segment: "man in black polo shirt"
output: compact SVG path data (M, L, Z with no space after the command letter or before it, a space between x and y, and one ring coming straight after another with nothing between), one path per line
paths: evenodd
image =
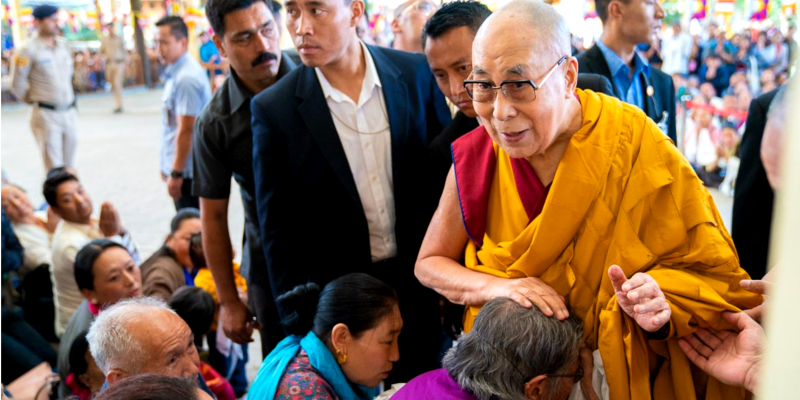
M252 331L261 323L262 356L266 355L284 337L270 288L258 227L254 197L253 160L250 101L254 95L269 87L295 67L294 63L279 52L280 30L269 0L209 0L206 5L206 13L214 32L213 39L222 56L227 57L231 66L231 75L220 87L198 119L197 132L194 138L195 157L194 166L195 175L194 194L200 197L204 247L208 265L214 278L221 306L220 322L226 335L236 343L245 344L251 340ZM247 279L250 308L239 298L234 281L231 244L227 220L229 199L231 188L231 175L239 182L245 213L245 237L241 274Z

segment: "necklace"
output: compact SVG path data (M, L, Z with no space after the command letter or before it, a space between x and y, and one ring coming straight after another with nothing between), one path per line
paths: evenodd
M388 123L389 117L388 119L388 114L385 108L384 103L379 97L378 101L380 105L387 122L387 126L368 132L362 132L356 127L352 126L346 122L336 114L333 110L329 108L331 115L338 121L347 128L359 134L371 135L376 134L381 132L389 127ZM355 111L358 113L358 110Z

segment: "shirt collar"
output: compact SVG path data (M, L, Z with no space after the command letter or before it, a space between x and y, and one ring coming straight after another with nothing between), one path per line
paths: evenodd
M612 50L603 43L602 40L597 40L597 45L600 49L609 67L612 77L615 77L622 67L629 68L627 64ZM637 76L640 72L644 72L647 77L650 77L650 70L648 61L642 56L638 49L634 49L634 72L631 76Z
M176 71L178 71L182 65L186 62L187 57L189 57L188 52L186 52L177 60L173 63L165 67L164 73L168 77L172 77Z
M359 100L366 99L373 90L374 87L382 87L381 81L376 69L373 58L367 46L361 41L359 41L363 52L366 64L365 76L362 84L362 88ZM327 80L322 72L319 68L314 68L322 89L325 98L330 98L337 103L348 102L352 102L352 100L340 91L332 86Z

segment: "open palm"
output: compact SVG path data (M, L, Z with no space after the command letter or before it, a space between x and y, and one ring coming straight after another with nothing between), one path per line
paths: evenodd
M752 386L749 382L756 380L763 352L764 332L760 325L743 313L733 313L727 312L722 316L727 320L742 330L738 333L727 331L718 331L707 329L701 329L694 333L679 340L679 345L690 360L708 374L729 385L746 386L752 390Z

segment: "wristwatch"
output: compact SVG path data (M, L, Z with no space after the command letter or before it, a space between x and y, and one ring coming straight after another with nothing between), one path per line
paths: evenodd
M183 172L183 171L174 170L170 172L170 177L176 179L181 179L184 177Z

